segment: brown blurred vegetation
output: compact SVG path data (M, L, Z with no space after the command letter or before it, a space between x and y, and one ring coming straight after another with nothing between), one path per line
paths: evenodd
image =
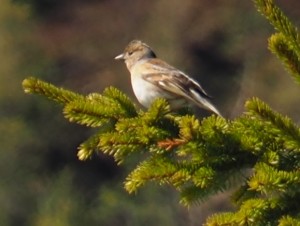
M76 125L70 124L64 120L59 107L39 97L25 95L21 88L21 82L25 77L32 75L82 93L101 92L106 86L114 86L125 92L135 101L130 85L129 74L122 63L114 61L113 57L122 52L125 46L130 40L138 38L152 46L158 56L195 77L214 98L214 102L227 117L234 118L242 114L244 101L250 97L257 96L264 100L276 110L293 118L298 123L300 119L299 89L277 59L267 50L267 39L272 29L254 8L252 1L229 0L225 1L194 0L180 1L142 1L132 0L126 1L111 0L65 1L51 0L1 0L0 15L0 140L1 147L0 158L0 200L2 208L0 215L0 225L182 225L199 225L213 212L230 208L225 195L219 195L205 203L187 210L178 204L176 195L171 188L159 188L155 186L147 186L136 195L128 195L123 191L121 182L136 160L118 168L110 158L101 154L86 162L79 162L76 157L76 148L91 132ZM300 2L296 0L278 1L278 3L295 24L299 26L300 10Z

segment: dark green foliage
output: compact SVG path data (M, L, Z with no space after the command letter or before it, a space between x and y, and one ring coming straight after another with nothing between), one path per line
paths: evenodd
M216 193L231 189L235 189L232 199L237 208L236 212L216 214L207 219L207 225L296 225L300 223L300 171L300 129L291 119L274 111L265 103L257 98L252 98L246 102L246 113L232 121L214 115L200 120L192 115L181 115L170 112L170 107L164 99L157 99L147 111L138 111L126 95L114 88L110 87L101 94L80 95L33 78L29 78L23 82L24 90L28 93L35 93L43 95L64 105L63 113L69 121L99 129L96 133L79 146L78 157L82 160L89 158L95 152L101 151L114 157L117 163L122 163L133 153L142 155L139 163L127 177L125 181L125 189L130 193L136 192L140 187L151 181L172 186L180 193L181 202L185 205L201 201ZM256 5L259 11L265 15L275 27L278 33L272 36L269 41L270 48L284 63L288 70L292 72L295 78L299 80L299 38L298 31L271 0L256 0Z

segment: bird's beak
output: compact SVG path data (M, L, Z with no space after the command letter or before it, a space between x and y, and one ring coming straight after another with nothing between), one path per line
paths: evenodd
M123 53L119 55L114 58L116 60L120 60L124 59L124 55L125 57L124 53Z

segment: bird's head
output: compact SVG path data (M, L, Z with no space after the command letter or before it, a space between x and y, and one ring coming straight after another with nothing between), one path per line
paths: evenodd
M146 44L139 40L133 40L127 45L123 53L115 57L116 60L124 60L129 70L137 61L138 61L142 59L149 58L156 58L156 56L152 49Z

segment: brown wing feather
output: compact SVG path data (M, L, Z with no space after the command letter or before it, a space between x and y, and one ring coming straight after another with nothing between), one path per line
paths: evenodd
M143 77L146 81L150 82L163 89L166 91L173 93L178 94L185 97L189 99L191 99L191 90L195 91L205 98L210 98L200 85L199 85L194 81L190 79L184 74L179 74L178 71L174 72L175 71L168 71L168 73L164 73L162 72L158 73L144 74Z
M174 85L175 86L180 90L186 94L190 94L190 89L192 89L199 93L202 97L203 96L207 98L211 98L210 97L201 86L200 84L199 84L194 80L188 77L186 74L170 65L163 61L157 58L153 58L148 60L146 61L148 62L144 62L143 67L147 69L147 74L144 74L144 79L155 84L160 86L164 89L172 92L172 90L168 90L168 88L167 84L173 86L175 89Z

